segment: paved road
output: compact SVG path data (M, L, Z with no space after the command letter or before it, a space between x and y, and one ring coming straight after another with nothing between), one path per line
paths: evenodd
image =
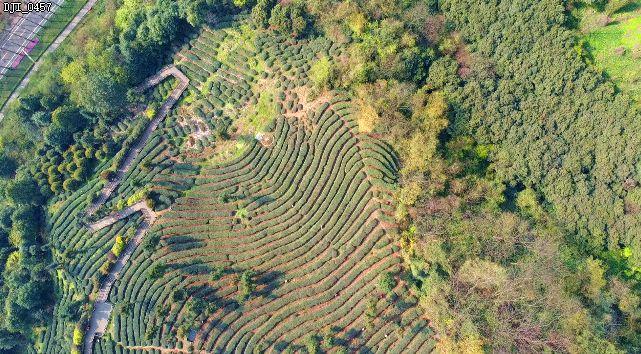
M106 329L112 309L111 304L107 302L108 296L115 282L118 278L126 263L141 242L143 237L147 232L155 220L155 213L149 209L142 209L145 216L145 220L137 230L134 236L129 242L112 268L109 273L104 279L100 286L97 298L95 299L93 312L89 322L89 329L85 335L84 346L84 354L92 354L93 341L96 335L103 335Z
M142 239L156 219L156 213L148 207L145 202L141 201L123 210L117 212L89 225L89 230L96 231L108 226L138 211L142 212L144 216L143 222L125 248L108 274L100 285L98 295L94 303L94 310L89 321L89 328L85 335L83 353L92 354L94 340L96 336L104 334L113 307L107 301L108 296L114 284L131 255L140 244ZM164 68L157 74L147 79L136 91L141 92L157 84L170 75L174 76L181 82L164 103L159 111L150 123L138 141L128 152L118 170L116 178L105 186L98 201L88 207L86 213L91 216L107 201L109 197L121 182L125 175L153 132L175 104L189 85L189 79L173 65Z
M94 232L102 229L113 224L118 221L123 219L137 212L149 212L153 213L147 206L145 201L139 201L131 206L119 211L112 214L96 222L89 225L89 229Z
M19 20L7 31L3 35L0 39L0 79L12 68L16 68L27 52L34 46L36 35L48 20L65 0L53 0L51 10L46 12L31 12L27 14L19 13L10 14L9 16ZM44 1L37 0L36 3Z
M72 20L47 49L31 68L30 70L6 102L0 111L0 123L4 116L4 110L8 107L11 102L17 99L20 93L27 85L33 73L39 69L45 57L50 53L57 49L60 45L70 34L83 19L92 8L96 4L97 0L89 0L85 5L75 16ZM58 0L62 2L63 0Z
M93 321L90 322L90 326L89 333L99 333L103 334L106 330L109 320L109 316L113 308L112 304L105 301L106 302L96 302L94 306L94 311L92 317Z

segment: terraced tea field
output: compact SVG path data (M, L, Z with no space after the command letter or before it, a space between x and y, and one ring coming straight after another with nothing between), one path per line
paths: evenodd
M341 46L324 39L302 41L252 29L240 19L205 29L176 52L175 66L188 77L190 87L159 127L144 138L138 153L128 162L128 151L137 146L133 141L111 160L112 167L129 163L108 195L99 193L106 183L97 178L65 201L60 202L51 221L55 257L60 265L57 280L65 300L56 307L56 320L43 337L44 352L56 353L70 350L74 322L63 316L69 306L81 306L86 319L99 287L106 280L99 270L119 237L131 242L149 220L139 208L98 228L86 227L101 218L147 199L158 216L127 259L106 299L114 306L105 335L84 351L97 353L186 352L205 353L311 351L320 346L326 351L427 352L433 347L431 332L399 274L403 264L394 234L392 197L398 163L389 146L358 131L349 97L339 92L314 92L308 75L312 63L325 56L341 56ZM151 109L166 99L168 90L162 82L148 94ZM140 132L150 123L143 117L124 123L125 130L140 123ZM393 284L384 290L383 277Z

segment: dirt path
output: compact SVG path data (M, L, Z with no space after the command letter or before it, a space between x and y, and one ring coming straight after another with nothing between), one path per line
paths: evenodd
M141 201L133 205L112 214L87 226L90 230L94 232L109 226L137 212L142 212L144 220L115 263L109 273L101 282L97 296L94 302L94 307L84 341L84 354L91 354L94 338L105 333L113 306L107 300L109 293L131 255L140 244L142 239L156 219L158 215L146 205L145 201ZM164 67L158 74L147 79L145 83L135 90L141 92L157 84L170 75L174 76L181 82L163 104L161 108L133 147L128 152L119 167L115 178L104 187L98 200L87 208L86 213L91 216L105 203L113 192L122 181L125 175L153 132L178 100L189 84L189 79L174 66Z

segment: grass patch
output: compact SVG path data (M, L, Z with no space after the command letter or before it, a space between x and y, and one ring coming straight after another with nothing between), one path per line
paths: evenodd
M220 43L216 57L217 60L228 65L233 66L233 63L229 62L230 55L240 48L242 48L250 52L256 49L254 44L256 35L256 33L249 25L245 24L237 28L227 29L226 31L227 35L224 40Z
M250 108L250 114L248 115L249 121L250 126L256 131L263 131L268 124L276 117L278 113L276 104L273 95L270 91L261 93L255 106Z
M87 0L68 0L63 7L59 8L50 18L45 25L43 29L37 33L36 37L41 41L35 46L29 55L36 61L40 58L57 37L71 21L73 18L87 2ZM25 57L16 69L10 70L0 81L0 107L3 107L11 95L29 71L33 65L32 61Z
M227 140L216 143L216 148L209 158L200 165L207 167L215 167L228 162L241 156L251 147L251 141L253 137L248 136L246 137L241 137L236 140Z
M616 14L611 20L610 24L599 27L592 27L588 29L585 39L589 52L595 65L604 71L621 90L625 92L641 103L641 10L637 9L633 12L625 12ZM584 17L581 21L587 22L595 16L603 16L605 15L586 10Z

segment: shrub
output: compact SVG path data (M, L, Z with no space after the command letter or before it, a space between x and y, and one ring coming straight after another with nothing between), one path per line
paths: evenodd
M306 339L305 341L305 345L308 353L311 354L315 354L319 352L320 346L320 342L318 336L315 334L309 334Z
M165 273L167 269L167 265L163 263L156 263L148 272L148 278L152 280L157 279L163 276Z
M224 266L220 266L220 265L214 267L211 272L211 279L214 281L216 281L222 278L222 277L225 273L226 270Z
M241 274L239 282L239 297L241 301L243 301L250 297L255 290L254 276L254 272L251 270L246 270Z
M81 327L77 325L74 329L73 336L73 344L76 346L81 346L83 343L84 336L84 332L82 328L79 328Z
M125 242L122 236L117 234L116 239L114 244L112 247L111 251L115 257L119 257L125 247Z
M387 272L380 276L378 285L381 290L382 291L387 294L391 292L396 285L396 282L393 276L390 272Z
M104 180L108 182L113 180L116 176L116 172L112 169L108 169L101 172L100 177Z
M322 89L331 88L331 84L334 77L335 76L334 69L328 57L324 56L319 60L314 63L311 67L309 76L314 85L315 89Z

